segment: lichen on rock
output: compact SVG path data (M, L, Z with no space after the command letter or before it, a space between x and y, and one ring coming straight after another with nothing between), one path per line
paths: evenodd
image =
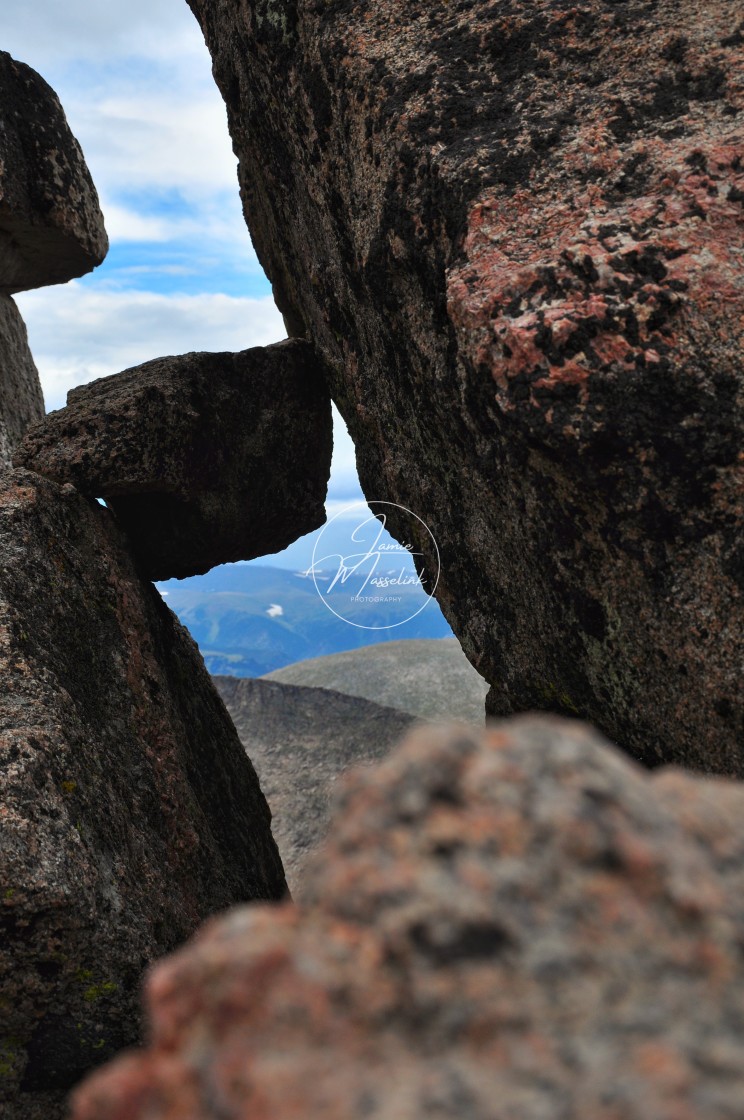
M342 3L292 2L292 38L279 37L266 18L267 3L189 0L210 48L240 164L241 193L253 240L291 333L313 341L354 442L362 487L370 500L395 502L427 519L443 560L436 597L473 664L492 686L488 712L499 715L535 708L584 715L632 755L651 765L672 760L702 770L744 775L742 653L744 629L742 407L742 247L744 55L736 0L555 4L550 0ZM415 544L431 569L430 545L423 535Z

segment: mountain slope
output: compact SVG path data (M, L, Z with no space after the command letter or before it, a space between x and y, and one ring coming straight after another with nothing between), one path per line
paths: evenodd
M325 689L300 687L263 680L243 680L233 677L217 677L213 680L232 718L242 742L257 771L262 789L272 811L272 830L281 854L289 887L295 895L301 888L302 863L325 835L329 814L329 792L338 775L350 766L382 759L414 721L410 715L361 699Z
M332 689L393 707L425 719L460 719L480 723L484 721L484 706L488 685L467 660L455 638L444 639L395 641L328 656L303 661L268 674L267 679L283 683Z

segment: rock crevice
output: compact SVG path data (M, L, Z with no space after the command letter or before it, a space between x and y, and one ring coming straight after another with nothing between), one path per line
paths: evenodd
M160 359L71 390L66 408L53 412L27 434L14 462L61 483L71 483L88 496L105 498L126 534L143 573L155 580L204 573L215 565L277 552L325 522L324 505L331 461L332 430L330 399L310 344L295 340L237 353L198 353Z

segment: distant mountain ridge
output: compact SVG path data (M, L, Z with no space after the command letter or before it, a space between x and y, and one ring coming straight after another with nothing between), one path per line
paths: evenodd
M402 639L431 639L451 636L451 631L435 600L428 600L420 587L398 587L397 594L410 604L410 613L423 609L405 624L388 626L402 616L400 607L381 602L361 601L354 606L353 625L333 614L321 599L311 575L268 566L233 564L214 569L207 576L157 584L167 603L189 630L199 646L210 673L242 677L258 677L295 662Z

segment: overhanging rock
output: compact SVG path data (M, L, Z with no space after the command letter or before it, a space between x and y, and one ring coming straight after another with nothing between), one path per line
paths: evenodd
M51 87L30 67L13 59L7 52L0 52L0 292L9 293L64 282L89 272L104 260L108 246L98 197L78 143L69 128L61 104Z
M332 445L331 401L308 343L296 340L236 353L198 353L160 359L70 391L67 407L50 415L28 433L14 461L59 482L70 482L88 496L105 498L127 535L142 571L155 580L203 573L215 565L275 553L322 524Z
M535 708L583 714L638 759L744 774L742 662L744 627L742 340L744 297L742 254L744 58L737 0L555 4L553 0L318 2L314 0L189 0L210 47L240 165L241 192L252 237L291 332L311 339L329 371L330 387L354 441L363 489L370 500L396 502L425 519L440 547L442 569L436 596L469 658L492 686L489 709L493 715ZM432 545L424 533L416 543L430 571Z

